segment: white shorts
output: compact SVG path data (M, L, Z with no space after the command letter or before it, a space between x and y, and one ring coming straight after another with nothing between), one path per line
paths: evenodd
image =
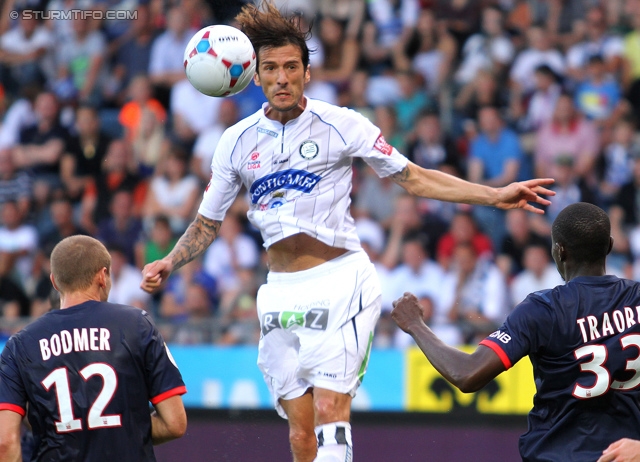
M381 292L379 280L373 265L364 251L349 251L340 257L308 270L291 273L269 273L265 284L258 290L257 301L258 313L261 325L261 337L259 345L258 365L271 392L276 410L282 417L287 418L279 403L279 399L292 399L302 396L309 387L318 387L353 396L366 372L375 326L380 314L381 304Z

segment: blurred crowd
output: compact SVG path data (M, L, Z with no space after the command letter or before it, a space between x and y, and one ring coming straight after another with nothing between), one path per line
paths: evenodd
M610 214L615 242L608 272L640 280L640 0L283 0L275 2L312 31L311 81L306 95L357 110L380 127L385 138L416 164L496 187L531 177L554 177L556 195L544 215L459 205L411 197L389 179L380 179L361 161L355 163L352 208L361 241L379 271L383 289L383 311L376 338L377 347L406 347L413 341L389 320L392 301L409 290L423 302L425 321L451 345L471 343L495 330L511 309L531 292L563 284L550 257L550 226L560 209L579 200L598 204ZM210 161L223 130L260 108L266 98L254 84L236 96L222 99L201 95L186 80L183 65L184 46L199 28L216 23L232 24L243 0L6 0L0 17L0 327L5 336L57 305L49 279L49 255L55 244L68 235L89 234L103 241L113 256L111 301L137 306L151 313L169 341L184 344L256 344L260 335L254 297L267 272L260 234L246 221L248 202L244 190L229 210L218 237L202 257L173 274L163 292L150 296L139 288L142 266L167 254L194 216L210 174ZM91 12L128 11L130 19L103 20L99 13L60 20L53 12L78 10Z

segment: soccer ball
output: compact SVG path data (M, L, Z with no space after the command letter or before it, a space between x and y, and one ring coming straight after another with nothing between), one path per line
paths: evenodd
M222 25L214 25L203 28L192 37L187 46L184 53L184 64L186 75L191 84L199 91L207 96L222 97L232 95L242 91L251 81L255 72L256 56L252 45L248 37L240 30L230 26Z

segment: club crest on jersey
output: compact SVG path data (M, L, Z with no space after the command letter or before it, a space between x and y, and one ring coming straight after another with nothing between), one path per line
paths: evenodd
M318 144L311 140L307 140L300 145L299 152L302 157L307 160L311 160L315 158L319 152Z
M307 193L311 192L316 185L321 180L320 176L307 171L295 169L288 169L270 174L256 180L251 186L249 190L252 204L257 204L262 197L278 189L292 189Z
M272 209L277 208L285 204L287 201L285 198L285 193L280 191L273 193L272 198L268 203L266 207L268 209Z
M374 148L384 154L388 156L392 155L393 147L387 143L383 135L381 133L376 140L374 144Z

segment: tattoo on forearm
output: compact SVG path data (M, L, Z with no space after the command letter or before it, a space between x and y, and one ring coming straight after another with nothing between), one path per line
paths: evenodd
M391 179L395 182L398 183L402 183L408 181L409 175L409 168L410 167L406 166L401 171L391 175Z
M178 241L170 255L173 265L174 271L191 261L203 253L214 240L217 236L221 225L221 221L211 220L198 215Z

